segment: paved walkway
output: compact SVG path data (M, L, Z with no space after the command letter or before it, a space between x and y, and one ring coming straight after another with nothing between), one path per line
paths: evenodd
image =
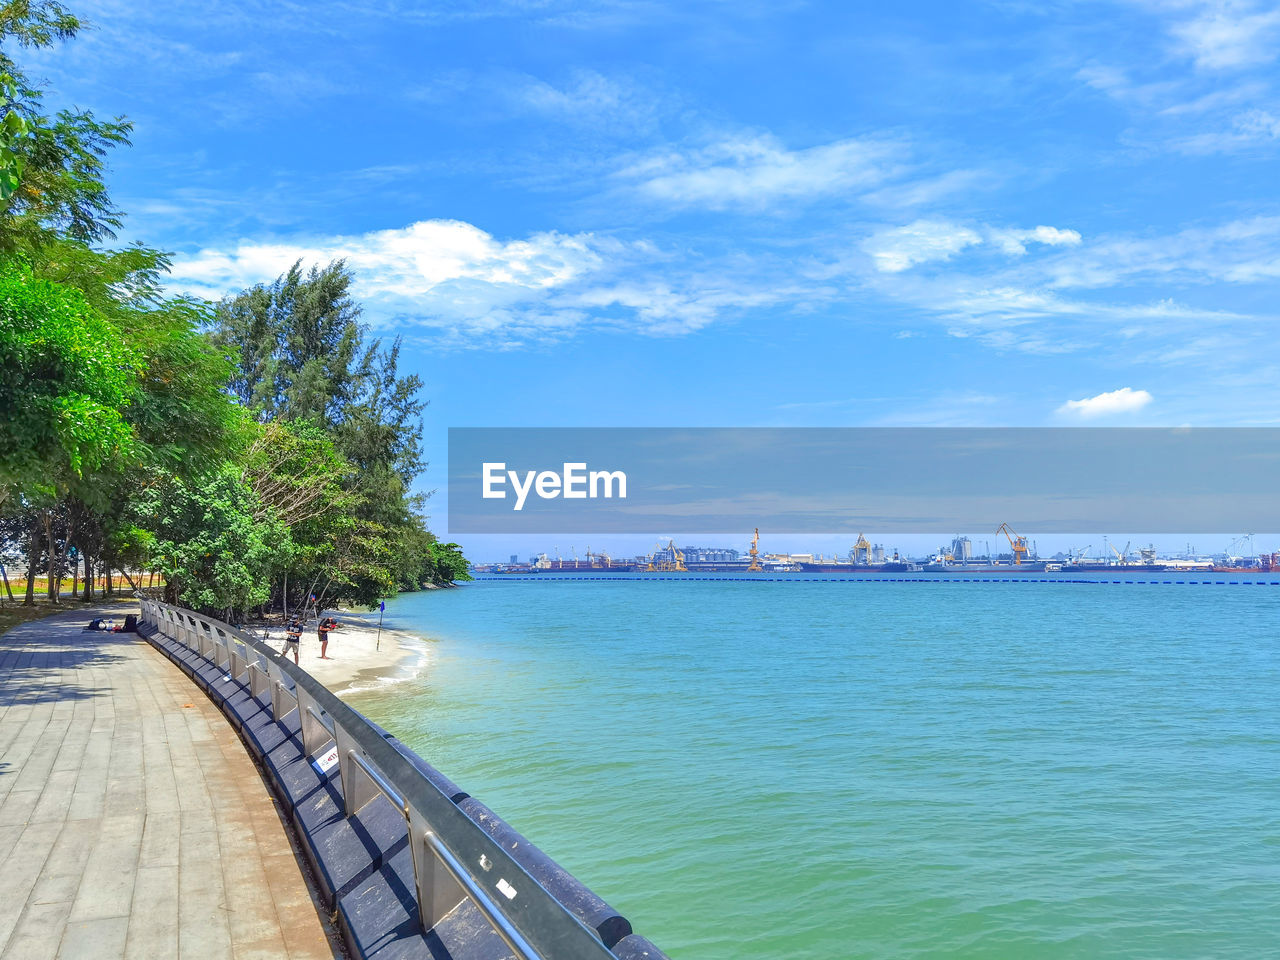
M81 631L93 613L78 612L14 627L0 642L0 958L235 958L334 957L334 951L267 787L231 725L180 670L138 636ZM122 620L121 606L110 613Z

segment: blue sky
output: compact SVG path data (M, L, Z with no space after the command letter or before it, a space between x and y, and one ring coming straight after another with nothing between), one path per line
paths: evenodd
M516 0L449 4L328 2L195 4L92 3L84 10L97 28L63 49L28 59L60 99L135 120L135 147L112 158L113 195L130 214L124 236L175 251L174 289L214 296L272 278L296 259L349 258L373 330L405 337L407 363L427 381L428 488L442 487L446 427L491 425L1259 425L1280 423L1280 351L1275 334L1280 265L1279 7L1259 3L1145 2L898 4Z

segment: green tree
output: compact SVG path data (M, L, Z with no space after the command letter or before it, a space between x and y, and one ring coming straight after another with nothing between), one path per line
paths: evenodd
M437 540L430 544L429 553L431 564L431 583L442 584L472 580L469 570L469 563L462 554L460 546L456 543L442 543Z
M50 117L40 113L43 96L38 84L29 79L12 58L12 47L44 48L75 36L84 24L59 3L13 0L0 6L0 73L4 78L5 123L10 135L5 145L11 156L0 153L0 167L17 176L9 180L9 192L0 191L0 253L26 252L65 237L89 243L111 238L121 222L121 214L111 201L105 182L105 159L111 148L128 144L132 126L124 117L102 122L89 111L63 110Z
M335 453L349 466L343 484L346 499L341 514L294 532L299 548L289 578L295 591L313 589L352 602L371 604L394 589L416 589L437 579L437 571L466 570L449 560L436 568L430 555L430 537L421 514L422 498L412 493L412 484L424 466L420 447L421 415L425 406L419 377L399 373L400 343L368 339L350 289L352 275L341 260L305 271L298 262L272 284L260 285L219 303L214 320L214 338L237 363L231 382L233 393L264 423L306 422L326 432Z
M92 309L77 291L33 277L28 269L12 262L0 266L0 406L7 411L5 428L0 433L0 483L7 489L48 489L131 452L135 435L125 413L135 396L143 358L121 337L121 332Z
M154 533L148 545L150 563L165 574L170 600L196 609L220 611L246 610L268 600L273 572L287 562L292 547L288 531L269 511L262 511L260 502L235 465L229 463L195 482L174 478L153 486L137 501L134 514L139 524Z

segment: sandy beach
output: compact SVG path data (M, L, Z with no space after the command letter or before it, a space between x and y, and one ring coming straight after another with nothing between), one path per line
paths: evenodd
M320 644L314 619L307 624L303 632L299 652L299 664L338 695L354 692L416 675L425 665L429 647L420 636L384 627L378 640L378 612L325 611L326 615L335 617L342 626L330 634L327 659L320 659ZM285 630L281 625L265 629L268 645L277 652L283 649ZM261 639L265 628L257 627L246 631Z

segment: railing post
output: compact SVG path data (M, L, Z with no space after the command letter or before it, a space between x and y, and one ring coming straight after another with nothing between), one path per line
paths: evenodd
M344 800L345 813L348 817L352 816L374 799L382 792L378 786L356 758L359 748L354 738L340 724L335 724L334 738L339 754L339 770Z
M260 700L263 693L270 689L270 681L269 677L255 657L249 662L249 679L251 695L254 699Z
M305 690L300 687L295 690L299 710L304 752L308 758L316 756L320 750L333 736L323 722L321 716L324 712Z
M281 722L298 704L296 697L292 696L285 688L282 680L278 678L273 678L271 686L271 706L273 719L277 722Z
M411 805L407 811L408 830L420 920L424 931L428 931L466 899L466 893L444 864L429 846L426 835L430 831L426 819Z

